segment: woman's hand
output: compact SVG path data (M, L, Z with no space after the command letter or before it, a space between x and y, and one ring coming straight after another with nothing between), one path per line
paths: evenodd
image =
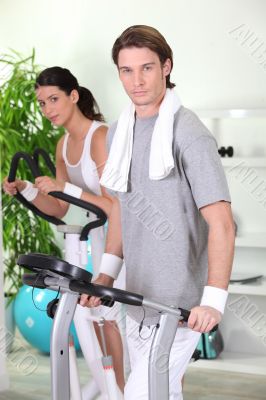
M65 182L56 180L57 179L53 179L47 176L43 176L35 179L35 186L42 194L47 195L49 192L54 191L59 191L63 192L65 184Z
M24 190L26 186L26 182L22 180L18 179L17 179L13 182L8 182L8 178L6 177L5 176L3 183L3 189L6 194L13 196L20 192Z

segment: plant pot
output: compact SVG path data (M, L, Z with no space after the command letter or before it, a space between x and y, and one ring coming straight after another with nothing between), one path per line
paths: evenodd
M12 349L12 347L15 335L15 328L16 328L14 316L14 299L9 303L10 298L11 297L5 294L5 317L6 337L6 353L9 353Z

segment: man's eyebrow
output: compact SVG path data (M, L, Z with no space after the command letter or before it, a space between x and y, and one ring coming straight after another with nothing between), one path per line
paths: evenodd
M155 65L155 62L151 62L153 61L149 62L148 62L141 65L141 67L143 67L151 65ZM131 69L131 67L129 66L125 66L127 65L119 67L119 70L124 69Z
M120 69L118 70L126 69L130 69L130 67L128 66L122 66L118 68Z
M155 62L149 62L147 63L146 63L142 65L143 67L151 65L155 65Z

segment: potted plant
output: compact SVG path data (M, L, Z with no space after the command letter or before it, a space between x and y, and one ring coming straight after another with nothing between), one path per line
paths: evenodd
M1 182L8 174L11 160L16 151L24 151L32 154L35 148L44 148L53 159L56 143L63 130L53 127L49 121L43 117L35 97L34 84L40 68L35 62L35 51L33 50L31 55L26 58L11 49L9 54L0 54L0 148ZM15 265L18 254L33 252L41 252L61 256L61 250L56 244L53 230L47 222L36 216L29 210L24 207L14 198L2 193L3 237L3 248L5 293L11 301L17 293L22 283L21 277L24 272ZM21 163L19 169L21 179L33 180L25 164ZM49 174L48 170L43 169L45 174Z

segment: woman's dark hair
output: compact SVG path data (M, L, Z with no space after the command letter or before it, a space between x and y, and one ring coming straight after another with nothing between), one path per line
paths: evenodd
M64 91L69 96L71 92L74 89L78 91L79 97L77 104L80 110L84 116L92 120L103 121L105 120L91 92L87 88L79 86L78 82L76 78L68 69L55 66L56 67L51 67L44 70L40 73L36 80L35 89L41 86L57 86L60 90Z
M152 27L144 25L135 25L126 29L116 40L113 46L112 51L112 57L114 62L118 67L118 59L119 53L122 49L127 48L134 47L141 48L146 47L157 54L159 58L162 66L168 58L171 62L171 72L173 67L173 55L172 50L161 33L159 31ZM166 84L167 88L172 88L176 85L170 81L170 73L166 78Z

